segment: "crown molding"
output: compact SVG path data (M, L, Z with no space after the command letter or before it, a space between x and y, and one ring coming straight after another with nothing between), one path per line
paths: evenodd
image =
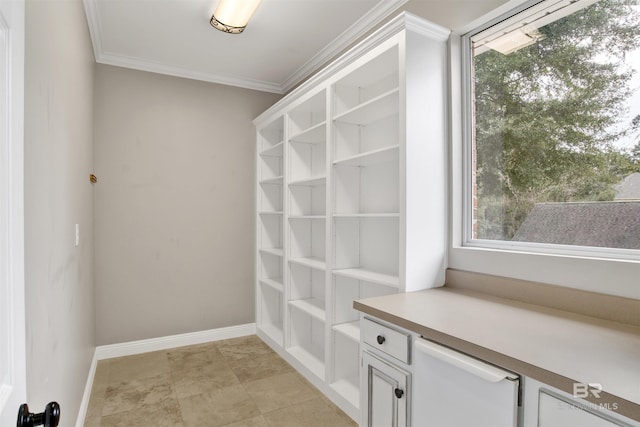
M183 67L155 62L144 58L127 56L104 50L102 43L102 34L98 4L98 0L83 0L86 15L95 58L97 63L122 67L168 75L255 90L279 94L284 94L315 72L330 60L335 57L356 42L393 12L405 4L409 0L382 0L366 14L289 76L282 82L267 82L235 76L224 75L191 70Z
M279 94L283 93L281 86L274 83L266 82L245 78L241 78L219 74L205 73L155 62L143 59L105 52L102 52L99 57L96 57L96 62L104 64L167 75L176 77L185 78L219 84Z
M409 1L407 0L383 0L336 38L322 49L302 66L289 76L281 85L284 91L287 92L297 85L330 60L335 57L348 48L364 36L393 12Z

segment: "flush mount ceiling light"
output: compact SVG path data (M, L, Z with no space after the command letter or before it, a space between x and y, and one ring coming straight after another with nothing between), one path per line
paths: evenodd
M220 1L211 18L210 23L214 28L227 33L236 34L242 33L257 8L262 0L220 0Z

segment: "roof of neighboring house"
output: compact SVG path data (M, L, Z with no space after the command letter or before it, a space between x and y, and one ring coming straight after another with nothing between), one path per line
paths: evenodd
M636 172L625 177L623 181L616 185L616 195L614 200L640 200L640 173Z
M536 204L514 236L512 240L519 241L586 246L636 249L640 249L640 200L633 201L587 202L552 203L542 203Z

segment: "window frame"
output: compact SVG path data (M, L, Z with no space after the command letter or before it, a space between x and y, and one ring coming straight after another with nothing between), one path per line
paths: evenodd
M618 249L479 239L472 239L472 128L473 124L472 113L473 99L471 74L472 56L470 41L472 36L545 0L511 0L495 10L466 26L453 32L450 42L450 106L451 110L450 193L450 241L448 265L453 268L565 286L602 293L640 299L640 250Z

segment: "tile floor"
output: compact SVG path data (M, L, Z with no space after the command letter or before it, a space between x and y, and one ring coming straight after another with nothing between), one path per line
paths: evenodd
M115 426L138 427L190 426L269 427L338 427L357 426L354 422L257 337L255 335L204 344L99 361L84 427L110 427Z

